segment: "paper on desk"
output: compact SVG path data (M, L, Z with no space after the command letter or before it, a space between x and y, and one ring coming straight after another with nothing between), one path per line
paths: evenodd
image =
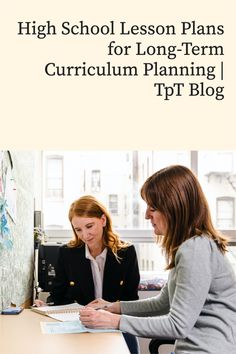
M51 314L48 316L59 321L66 322L79 321L79 313L60 313L56 314Z
M56 334L77 333L83 333L87 332L94 333L117 332L121 332L119 330L109 329L91 329L86 327L82 325L82 324L79 319L78 321L57 322L40 322L41 328L43 334Z

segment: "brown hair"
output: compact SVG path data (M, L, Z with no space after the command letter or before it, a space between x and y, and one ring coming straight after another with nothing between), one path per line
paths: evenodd
M119 235L113 231L112 226L112 221L110 216L107 210L97 199L92 196L84 196L74 201L71 205L69 211L69 218L74 233L74 237L68 244L69 247L81 247L85 243L80 239L76 233L72 224L72 218L75 216L94 218L101 218L104 214L106 218L106 224L103 230L103 240L104 246L108 248L112 251L115 256L119 258L117 255L118 250L129 247L129 243L120 240Z
M213 226L207 201L205 197L199 182L193 173L186 167L178 165L174 165L163 169L155 173L146 180L141 189L141 196L150 207L161 212L166 220L167 224L167 233L164 237L158 238L161 243L167 257L167 265L166 269L172 269L175 265L175 255L180 245L186 240L196 236L206 235L215 241L220 251L223 253L227 250L227 245L228 241L226 237L222 235Z

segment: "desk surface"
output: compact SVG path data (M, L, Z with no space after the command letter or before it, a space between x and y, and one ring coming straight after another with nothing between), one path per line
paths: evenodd
M63 354L67 353L74 354L111 354L129 354L128 349L121 333L92 333L70 334L42 334L40 326L41 321L49 322L54 320L48 317L36 313L30 310L24 310L20 315L0 315L0 339L1 353L8 354L46 354Z

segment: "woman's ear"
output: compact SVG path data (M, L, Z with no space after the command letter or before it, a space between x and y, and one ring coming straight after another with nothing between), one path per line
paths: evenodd
M107 219L105 214L104 213L101 217L102 225L104 228L106 225Z

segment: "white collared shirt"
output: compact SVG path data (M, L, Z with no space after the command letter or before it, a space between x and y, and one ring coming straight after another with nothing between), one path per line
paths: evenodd
M105 248L101 254L100 254L95 258L92 256L87 245L85 245L85 257L90 260L91 267L93 278L94 283L95 299L98 298L102 298L103 285L103 281L104 269L106 260L107 252L107 248Z

